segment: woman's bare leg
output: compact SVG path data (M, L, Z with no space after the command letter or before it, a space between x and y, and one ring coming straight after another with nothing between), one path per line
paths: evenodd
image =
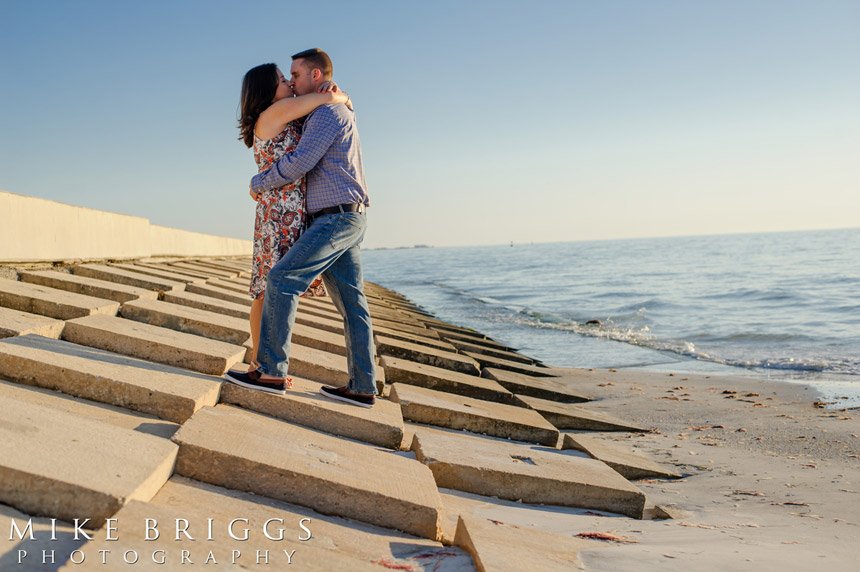
M259 345L262 313L263 307L264 295L260 295L259 297L253 300L250 312L250 324L252 344L252 352L251 369L255 369L258 364L256 358Z

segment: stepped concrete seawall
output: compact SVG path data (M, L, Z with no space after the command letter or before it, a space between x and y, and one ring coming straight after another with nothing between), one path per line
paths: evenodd
M44 199L0 191L0 210L3 214L3 223L0 227L0 263L26 263L110 259L115 260L167 256L246 256L251 254L251 241L205 234L151 224L148 219L70 205Z

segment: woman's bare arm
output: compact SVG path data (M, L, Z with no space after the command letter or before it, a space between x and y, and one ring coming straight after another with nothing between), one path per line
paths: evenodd
M343 92L339 90L320 93L314 93L296 97L287 97L274 103L261 113L256 125L255 132L260 139L269 139L275 136L283 130L289 122L304 116L308 114L321 105L336 103L346 103L350 97Z

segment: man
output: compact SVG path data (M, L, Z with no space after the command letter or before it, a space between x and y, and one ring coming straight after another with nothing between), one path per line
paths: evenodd
M359 246L366 230L365 209L369 204L364 177L359 136L353 112L344 104L320 106L306 118L301 139L295 150L283 156L271 169L252 178L251 183L252 196L287 184L307 174L307 207L310 223L300 238L269 272L263 308L257 369L246 373L231 371L224 375L229 380L245 387L283 394L286 389L290 339L299 297L320 273L335 305L343 317L350 380L346 388L323 386L322 395L364 407L373 407L376 394L372 324L364 292ZM329 56L321 49L310 49L294 55L291 67L291 85L297 96L316 92L322 83L332 80L333 68Z

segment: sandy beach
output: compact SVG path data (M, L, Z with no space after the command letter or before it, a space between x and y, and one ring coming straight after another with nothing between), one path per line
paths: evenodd
M657 373L632 370L567 370L575 386L589 392L597 399L589 406L652 429L650 433L602 433L685 475L680 480L634 480L647 495L648 503L666 508L672 519L639 521L587 511L554 507L532 507L446 490L444 502L481 517L568 535L601 531L619 537L619 541L594 542L580 552L581 569L599 571L644 570L811 570L821 566L829 570L858 570L857 544L860 539L860 419L858 412L816 408L815 390L806 386L733 377Z

